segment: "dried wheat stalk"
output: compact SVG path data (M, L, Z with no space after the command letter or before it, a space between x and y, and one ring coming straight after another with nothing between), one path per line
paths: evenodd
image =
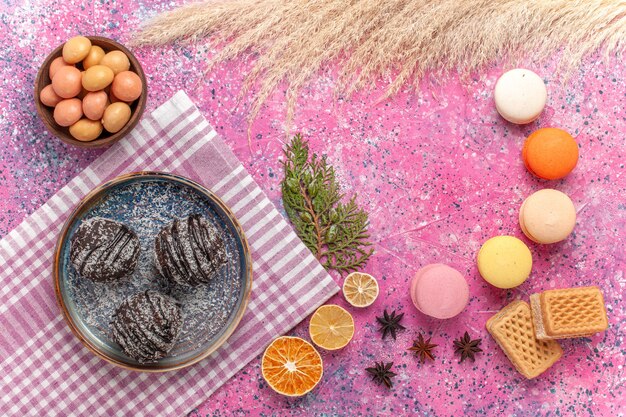
M226 46L207 64L207 72L216 64L250 53L259 54L254 66L247 76L242 95L255 88L249 118L254 120L263 103L281 82L287 82L288 119L292 118L299 89L332 61L339 63L338 93L350 94L371 84L382 76L396 74L387 92L388 97L410 82L417 88L421 77L428 72L441 75L453 70L467 75L489 64L506 59L514 63L524 57L531 57L538 61L545 60L560 50L562 68L574 68L588 54L603 48L606 58L623 51L626 34L626 2L605 0L317 0L213 0L205 3L193 4L163 13L147 23L133 40L133 45L163 45L174 41L191 42L207 39Z

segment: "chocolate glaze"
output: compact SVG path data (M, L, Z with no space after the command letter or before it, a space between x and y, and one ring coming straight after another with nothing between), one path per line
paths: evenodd
M112 340L119 344L125 353L141 363L152 362L164 357L171 351L181 330L183 320L180 305L170 297L155 291L149 290L126 299L118 308L111 324Z
M157 268L164 277L173 282L184 285L193 286L209 282L220 267L226 263L227 259L224 243L217 229L213 225L198 214L194 214L186 218L176 220L164 227L155 239L155 257Z
M140 248L140 243L136 234L125 225L108 219L96 217L82 222L72 237L71 241L70 256L71 263L82 277L101 282L116 280L129 275L133 272L137 264Z

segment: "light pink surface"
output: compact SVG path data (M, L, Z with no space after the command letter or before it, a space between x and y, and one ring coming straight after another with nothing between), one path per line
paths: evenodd
M196 415L360 415L365 416L590 415L611 417L626 413L625 337L626 243L626 141L626 69L621 59L613 58L607 67L591 56L567 81L555 65L528 61L517 64L535 70L547 83L548 103L539 119L526 127L504 122L494 107L492 93L496 79L508 66L493 67L462 81L453 75L440 82L422 81L420 93L404 90L391 100L378 101L390 80L381 78L373 89L349 98L335 96L333 72L319 74L300 94L292 133L301 131L314 151L327 154L346 193L358 192L357 201L370 212L372 238L377 252L364 270L379 279L381 295L370 308L354 310L339 295L331 301L347 308L355 317L356 331L353 341L342 351L322 353L326 368L320 385L303 399L287 399L276 394L261 380L259 359L253 361L208 399L203 392L195 392ZM76 33L108 36L126 42L142 21L179 2L115 0L77 5L56 0L16 1L1 3L3 60L0 70L0 235L5 235L101 153L68 147L46 133L34 110L31 93L37 68L51 49ZM280 207L281 153L286 140L284 90L276 91L251 127L252 145L248 148L246 116L249 100L237 101L244 74L253 66L253 56L218 66L198 85L206 60L215 54L215 47L173 46L136 51L149 80L148 112L182 88L186 90L268 196ZM488 318L509 302L546 289L597 284L604 290L610 329L591 338L563 341L564 357L542 376L529 382L519 375L483 327ZM414 309L406 288L421 265L439 262L456 266L470 284L470 302L462 314L448 321L430 319ZM526 196L547 186L567 192L579 213L575 231L566 241L553 245L537 245L527 240L519 229L517 211ZM535 178L525 170L520 154L526 136L538 127L557 126L571 133L580 145L580 160L575 170L563 180L547 182ZM489 237L506 233L522 238L530 247L535 261L532 275L522 286L509 291L493 288L480 277L475 265L476 252ZM475 361L458 364L451 342L465 331L484 340ZM376 318L385 309L405 312L403 324L409 329L381 342ZM406 351L419 332L426 332L437 345L435 361L422 365ZM394 361L394 390L374 385L364 371L376 360ZM291 332L308 339L307 321Z
M465 278L456 270L444 264L432 264L424 267L419 270L414 277L411 283L410 292L413 303L418 310L427 315L439 319L448 319L453 317L460 313L466 306L469 298L469 289Z

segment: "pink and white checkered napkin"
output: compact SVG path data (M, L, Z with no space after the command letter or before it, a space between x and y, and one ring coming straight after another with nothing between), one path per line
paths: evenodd
M288 331L339 290L338 286L301 242L281 215L182 90L143 120L128 137L114 145L0 242L0 359L2 363L0 394L0 416L48 415L131 416L182 415L205 399L246 364L257 356L273 338ZM53 251L59 233L71 209L95 186L120 174L139 170L149 170L173 172L199 182L220 196L237 216L249 241L253 260L254 282L248 308L236 331L222 347L208 358L184 370L161 374L132 372L109 364L85 349L63 320L55 298L52 276Z

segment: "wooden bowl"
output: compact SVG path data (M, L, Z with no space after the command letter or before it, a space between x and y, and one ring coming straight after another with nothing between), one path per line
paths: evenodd
M116 133L112 134L103 129L102 133L97 139L87 142L80 141L74 138L69 132L69 128L59 126L54 120L53 116L54 108L43 105L39 98L40 93L43 88L51 83L49 75L49 68L52 60L62 55L63 43L55 49L48 56L40 68L35 81L35 87L34 92L37 111L48 131L59 138L64 142L78 147L89 148L96 148L110 145L118 141L127 134L135 127L142 115L145 109L147 97L147 84L145 75L139 62L133 54L126 48L122 45L108 38L93 36L87 36L93 45L100 46L105 52L109 52L113 50L119 50L126 54L130 62L130 70L136 73L140 78L142 82L142 91L140 97L130 105L131 111L131 115L130 119L124 127ZM77 64L81 70L80 64Z

